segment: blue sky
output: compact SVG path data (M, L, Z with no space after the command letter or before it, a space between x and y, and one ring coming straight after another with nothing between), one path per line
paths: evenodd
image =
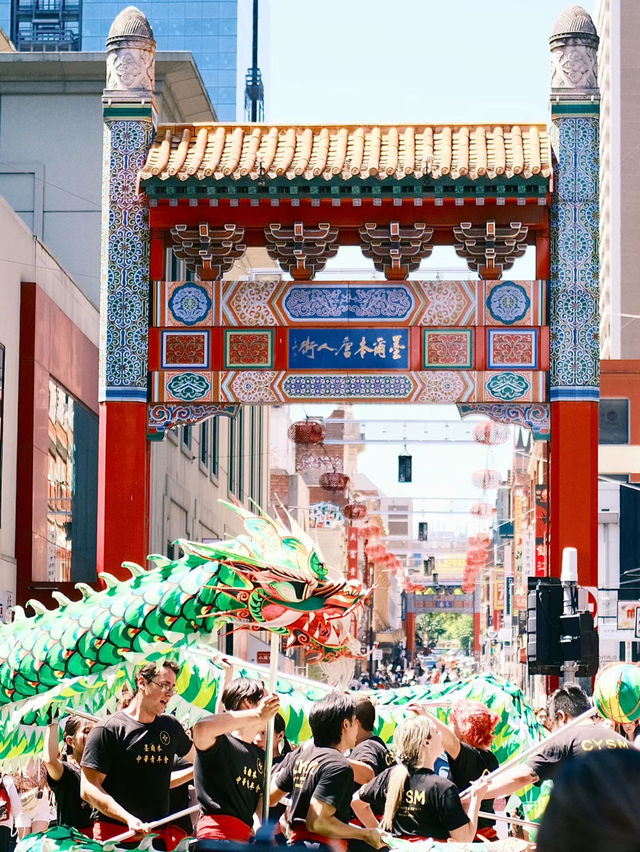
M448 0L444 3L428 0L271 0L271 58L266 107L267 121L275 123L530 123L547 122L550 58L548 40L559 14L573 4L549 0ZM414 457L414 485L397 484L397 456L402 444L372 444L360 458L360 469L392 497L454 496L482 498L469 482L473 468L495 467L506 473L512 455L509 446L488 450L478 445L441 446L427 443L410 447ZM454 407L355 406L356 417L457 418ZM420 271L426 277L471 277L450 248L435 252ZM467 525L472 532L479 524L466 517L433 517L434 528L449 529ZM332 263L333 269L363 265L358 249L346 249ZM533 277L532 256L517 262L508 277ZM329 414L332 406L295 406L297 416L316 413ZM581 4L595 16L595 0Z
M536 122L546 121L549 78L549 36L560 13L573 4L554 0L333 0L271 0L271 57L266 108L268 122L341 123ZM581 4L595 16L595 0Z

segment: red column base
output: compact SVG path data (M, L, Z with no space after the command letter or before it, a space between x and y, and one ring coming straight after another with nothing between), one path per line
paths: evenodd
M560 401L551 403L550 502L550 576L561 577L562 552L565 547L576 547L578 551L578 579L581 586L598 586L598 403L589 401Z
M150 449L146 434L147 424L147 403L119 402L100 403L100 434L98 480L98 526L97 563L98 571L105 571L121 579L129 578L129 572L122 568L122 561L132 561L145 565L148 553L149 501L150 479Z

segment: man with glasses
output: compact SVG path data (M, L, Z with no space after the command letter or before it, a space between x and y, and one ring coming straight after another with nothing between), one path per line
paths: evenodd
M149 833L149 823L169 815L169 792L175 755L193 762L194 752L192 742L176 718L166 713L167 704L174 693L179 667L170 660L160 664L149 663L138 669L135 680L136 690L132 699L125 708L94 727L87 739L82 760L81 796L100 812L93 829L94 840L105 841L130 829L137 833L130 843L137 847L142 836ZM160 835L159 847L171 851L185 835L184 830L171 824L153 830Z

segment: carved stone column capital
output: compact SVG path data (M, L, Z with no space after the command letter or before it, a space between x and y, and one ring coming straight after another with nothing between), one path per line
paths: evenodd
M597 69L597 54L599 39L594 25L588 13L581 6L572 6L559 17L550 40L551 58L551 96L591 99L598 96Z
M152 100L155 87L155 60L156 44L151 27L143 13L135 7L131 6L123 10L114 20L107 39L107 54L106 65L107 77L103 100Z

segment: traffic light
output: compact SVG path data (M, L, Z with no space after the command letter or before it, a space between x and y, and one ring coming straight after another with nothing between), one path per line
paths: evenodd
M435 567L435 556L431 556L423 560L423 571L426 576L430 576L433 574Z
M593 617L590 612L585 611L573 614L562 615L560 619L561 626L560 633L561 654L563 661L574 661L578 663L577 676L584 677L590 677L596 674L599 666L599 639L593 623Z
M560 640L560 621L563 611L563 591L559 578L528 578L527 617L527 661L530 674L558 674L563 661Z
M596 673L599 663L599 643L591 612L563 614L564 591L559 578L528 578L527 616L527 658L529 674L560 675L564 662L577 662L577 677L590 677Z

